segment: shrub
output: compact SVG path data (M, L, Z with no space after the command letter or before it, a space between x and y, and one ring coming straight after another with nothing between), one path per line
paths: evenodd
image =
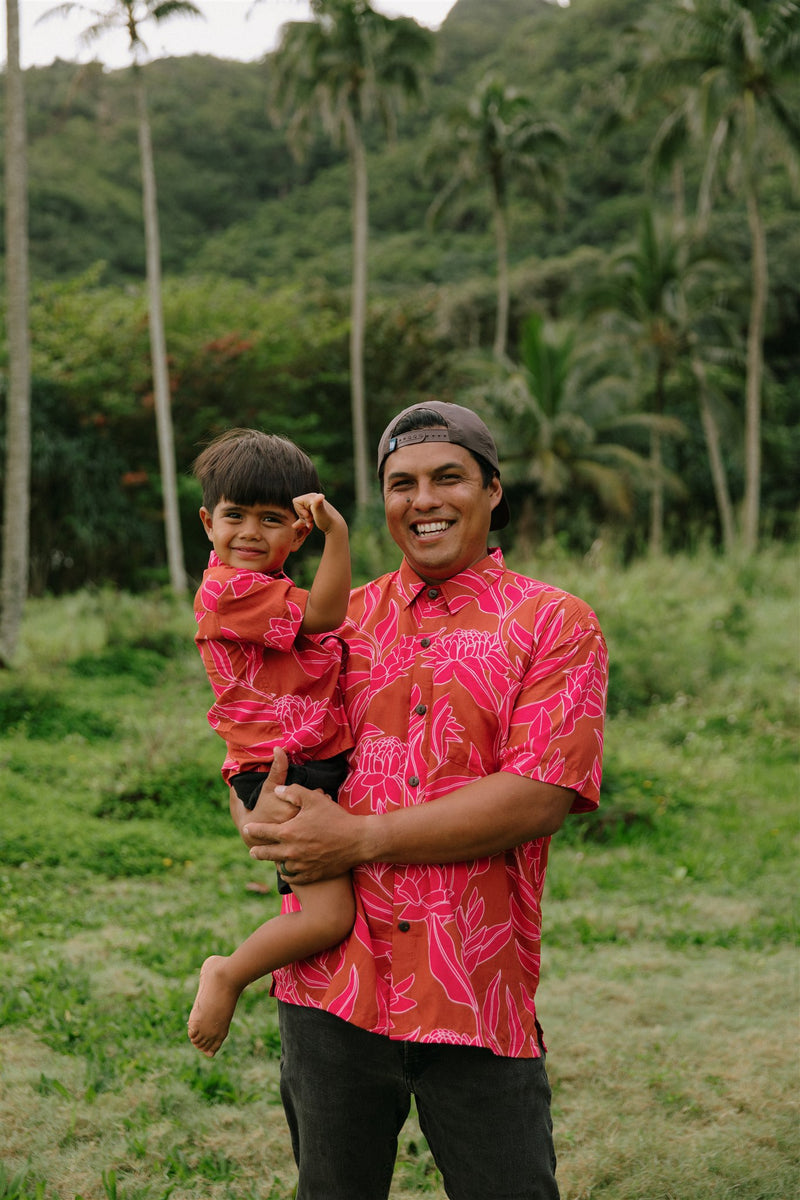
M112 737L116 731L116 722L92 710L79 707L60 697L57 692L35 685L16 683L0 691L0 723L5 733L16 730L31 738L55 741L77 734L89 739L103 739Z
M97 817L120 821L156 819L176 823L186 830L199 835L214 833L227 834L231 828L226 788L216 772L210 772L205 764L191 761L174 762L117 783L104 791L95 813Z

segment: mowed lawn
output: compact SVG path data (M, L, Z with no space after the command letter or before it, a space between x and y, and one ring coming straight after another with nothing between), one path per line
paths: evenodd
M626 567L552 560L527 569L580 593L596 607L607 633L613 663L604 805L597 816L572 820L553 841L546 904L540 1011L548 1046L563 1200L789 1200L800 1193L798 1117L798 982L795 919L798 817L797 555L778 547L739 567L706 554ZM278 1094L279 1040L267 981L248 989L229 1038L213 1063L194 1052L184 1034L198 969L207 953L228 950L278 907L272 868L251 862L230 825L219 770L222 745L205 724L208 687L193 645L189 605L99 591L29 604L20 668L0 678L0 1198L289 1200L295 1175ZM424 1141L412 1119L403 1134L392 1200L445 1195ZM247 890L253 880L270 884L268 896Z

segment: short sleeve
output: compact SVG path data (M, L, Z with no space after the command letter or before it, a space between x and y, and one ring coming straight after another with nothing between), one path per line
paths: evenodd
M501 756L501 769L573 790L578 794L572 812L590 811L598 806L601 776L604 723L608 675L608 656L604 638L590 609L575 618L568 609L554 612L538 632L534 651L511 715L508 739Z
M195 602L199 639L225 639L240 642L248 642L285 652L291 649L300 630L309 593L296 587L287 578L273 578L258 572L244 571L223 567L213 567L206 571Z

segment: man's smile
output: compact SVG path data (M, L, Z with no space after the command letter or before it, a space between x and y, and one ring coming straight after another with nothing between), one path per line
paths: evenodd
M411 528L413 533L418 537L425 537L435 535L446 531L453 523L452 521L438 520L439 521L416 522L412 523Z

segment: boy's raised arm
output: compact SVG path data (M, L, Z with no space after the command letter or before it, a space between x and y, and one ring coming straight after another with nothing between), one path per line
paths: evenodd
M309 493L292 499L298 515L296 526L318 527L325 536L325 544L309 595L301 630L306 633L321 633L337 628L345 618L351 586L351 574L348 527L342 515L319 493Z

